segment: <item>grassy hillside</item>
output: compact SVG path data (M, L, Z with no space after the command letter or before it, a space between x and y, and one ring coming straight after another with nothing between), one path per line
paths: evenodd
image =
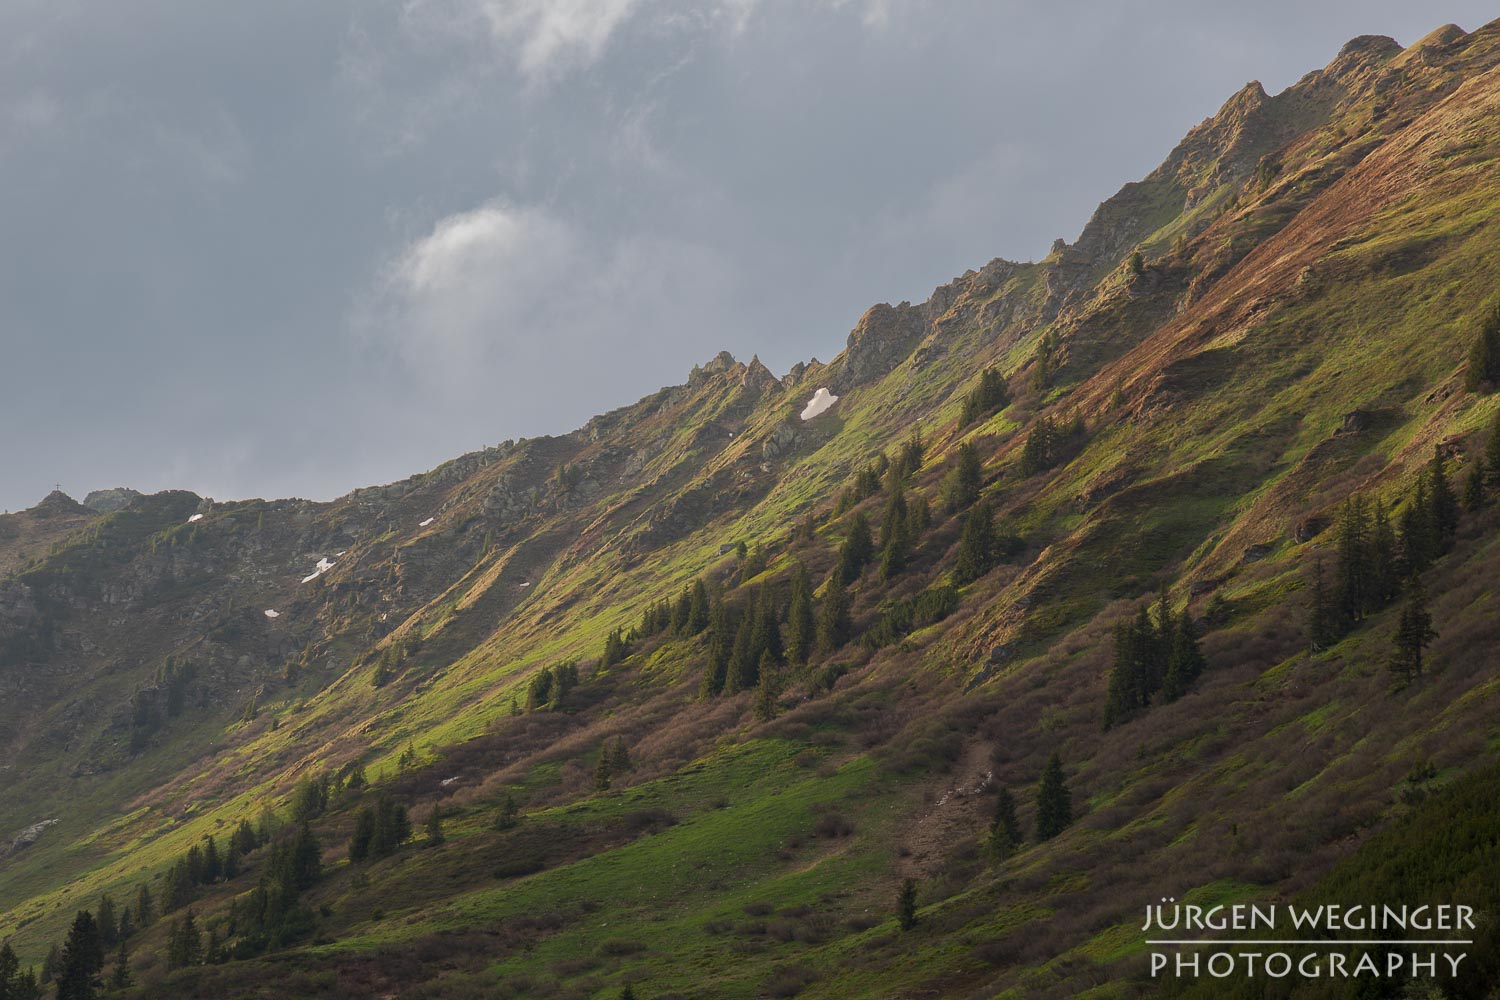
M1399 686L1387 666L1406 588L1325 644L1308 641L1312 566L1337 567L1339 508L1350 496L1407 512L1435 454L1456 490L1482 459L1500 401L1465 385L1465 361L1499 287L1500 23L1468 34L1442 29L1410 48L1365 37L1279 96L1251 84L1187 137L1157 171L1103 204L1077 241L1032 264L995 261L936 290L926 304L872 307L838 358L778 377L721 354L690 377L565 436L503 443L405 481L332 501L220 502L168 492L101 514L56 497L0 526L0 740L5 752L0 834L33 832L0 860L0 938L37 965L82 909L180 895L182 905L127 936L135 982L120 996L462 996L653 997L1130 996L1152 993L1138 916L1144 902L1267 900L1339 892L1363 858L1427 851L1411 834L1494 775L1499 518L1494 503L1463 511L1447 549L1419 574L1435 629L1423 677ZM1165 590L1172 615L1190 619L1207 665L1183 695L1103 728L1116 629ZM846 594L850 618L804 657L735 653L793 639L794 580L806 568L816 617ZM173 889L175 865L210 836L224 850L242 820L258 830L238 872ZM350 861L351 838L379 800L408 809L416 834L389 854ZM1052 754L1061 757L1075 822L1038 843L1037 784ZM1024 841L997 857L987 838L1001 787L1015 795ZM851 569L842 550L863 518L878 549L899 523L905 546ZM705 622L658 622L647 611L690 590L703 583ZM170 939L191 911L211 961L174 961ZM576 660L578 683L558 700L533 696L537 676ZM289 866L304 818L322 868L299 883ZM900 929L895 897L907 878L917 889L916 926ZM1002 376L1005 401L965 407L989 370ZM989 507L996 531L974 568L976 510ZM809 422L798 413L820 386L840 400ZM1464 864L1434 877L1432 892L1463 882ZM437 809L442 843L422 829Z

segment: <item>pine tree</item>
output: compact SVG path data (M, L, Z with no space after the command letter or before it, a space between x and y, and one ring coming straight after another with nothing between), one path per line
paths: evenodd
M982 502L973 506L964 518L953 573L954 585L962 586L972 582L985 575L993 567L996 549L996 543L993 520L993 510L988 502Z
M1414 578L1393 639L1393 652L1389 667L1405 683L1410 683L1422 675L1424 668L1424 650L1437 635L1432 626L1432 618L1426 607L1426 595L1419 579Z
M110 982L111 989L118 991L128 988L133 982L129 964L129 960L126 943L122 939L119 943Z
M119 927L114 903L110 895L106 894L101 897L95 919L98 925L101 942L105 948L113 947L119 940Z
M904 569L909 558L910 539L907 533L907 523L908 509L902 484L898 480L892 487L881 524L881 546L880 577L882 581L890 581Z
M376 833L377 817L375 807L365 806L356 814L354 827L347 856L352 863L364 861L370 856L372 844Z
M1366 561L1369 578L1369 612L1386 605L1400 593L1400 579L1396 537L1392 527L1387 509L1383 501L1377 500L1374 506L1371 521L1370 550Z
M89 911L78 911L64 945L57 975L57 1000L94 1000L102 987L101 974L104 966L105 952L94 916Z
M819 611L816 644L818 652L824 656L832 655L848 641L851 624L849 599L842 582L836 572L830 579Z
M1465 385L1468 392L1491 391L1500 381L1500 302L1489 309L1482 319L1469 353L1465 374Z
M709 625L711 615L709 595L706 587L701 579L695 579L692 585L686 625L684 630L687 635L696 635Z
M512 794L507 793L501 803L495 825L498 830L507 830L515 828L519 822L519 808Z
M755 616L753 608L741 615L740 621L729 657L727 673L723 690L730 695L753 687L757 678L758 654L754 648Z
M979 383L965 398L960 417L960 426L965 427L980 419L1004 408L1009 402L1008 388L1004 378L996 368L987 368L981 374Z
M1023 476L1028 477L1052 467L1055 461L1054 454L1056 443L1056 429L1050 417L1043 417L1029 434L1023 446L1020 462L1020 470Z
M1371 606L1369 571L1370 525L1368 508L1362 497L1351 497L1344 502L1338 516L1337 553L1337 573L1335 581L1335 617L1341 634L1351 629L1361 621Z
M203 882L209 884L216 883L223 875L223 863L214 837L211 835L206 838L204 846ZM323 798L326 803L326 790Z
M966 510L978 499L982 483L983 471L977 448L970 442L964 442L959 448L953 463L940 485L941 503L948 512L957 513Z
M444 843L445 839L442 821L442 810L435 803L430 812L425 825L426 837L426 847L437 847Z
M14 1000L16 981L20 974L19 960L9 942L0 943L0 1000Z
M180 922L174 919L170 925L168 944L168 969L183 968L200 964L202 959L202 946L201 933L197 927L193 913L189 910Z
M700 688L700 696L705 698L715 696L723 692L727 682L728 667L732 656L733 635L728 606L722 601L714 606L710 627L709 651L703 679Z
M786 624L786 656L793 664L801 665L806 663L816 637L816 626L812 603L812 586L806 566L799 562L793 582Z
M839 552L838 574L842 582L847 585L857 580L872 557L874 550L874 546L868 521L862 512L857 511L851 515L848 532Z
M1163 682L1162 695L1164 702L1171 702L1181 697L1201 674L1206 662L1199 646L1195 627L1190 617L1185 613L1176 623L1172 638L1171 650L1166 673Z
M43 985L51 983L60 973L62 969L62 954L57 944L53 942L50 946L41 966L40 981Z
M1070 793L1067 786L1060 757L1056 752L1049 759L1038 787L1036 824L1038 842L1048 840L1064 831L1073 821Z
M1485 491L1486 471L1484 462L1481 457L1473 464L1465 481L1463 500L1464 508L1471 513L1476 513L1483 509L1486 500Z
M1424 571L1438 555L1441 543L1438 534L1436 519L1428 490L1428 478L1424 475L1418 478L1416 490L1401 514L1401 567L1403 575L1410 576Z
M288 880L297 890L305 890L317 883L322 874L321 865L322 850L319 842L307 822L303 822L291 846Z
M609 756L609 766L612 775L619 776L627 773L634 768L624 736L618 736L613 743L609 745L606 751Z
M148 886L142 884L138 889L134 911L136 924L143 929L151 924L155 918L154 902Z
M897 899L897 918L901 931L910 931L917 925L917 887L914 879L908 878L904 880Z
M754 714L759 721L767 721L775 716L777 692L774 676L775 666L768 656L762 661L754 704Z
M596 766L594 778L594 787L596 791L606 791L611 787L612 775L610 767L610 757L607 745L601 747Z
M998 862L1010 856L1022 841L1020 826L1017 818L1015 800L1008 788L1002 786L998 792L994 814L989 829L989 850L994 860Z
M1338 640L1338 631L1333 603L1327 587L1321 558L1314 561L1313 579L1311 586L1311 597L1306 628L1309 644L1314 651L1320 651L1328 648Z
M1458 501L1447 478L1443 458L1440 451L1436 449L1428 467L1433 520L1440 553L1450 549L1456 536L1460 518Z
M1487 441L1483 463L1487 473L1487 485L1493 489L1500 489L1500 409L1497 409Z
M1142 704L1140 666L1137 655L1134 629L1129 623L1122 621L1116 623L1114 631L1113 660L1108 680L1105 704L1103 714L1103 727L1106 731L1128 720L1138 712Z

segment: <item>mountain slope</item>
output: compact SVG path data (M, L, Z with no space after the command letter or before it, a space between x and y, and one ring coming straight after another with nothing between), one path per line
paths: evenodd
M1494 397L1464 391L1464 358L1500 278L1493 213L1500 202L1500 23L1468 34L1444 28L1404 51L1390 39L1356 38L1329 65L1273 98L1252 83L1186 137L1158 170L1101 205L1077 241L1032 264L997 260L938 289L926 303L871 308L838 358L775 375L721 355L675 385L558 437L511 442L333 502L219 502L167 492L100 514L57 496L0 524L0 733L6 756L0 831L32 831L0 863L0 935L37 963L80 908L166 889L170 865L205 837L295 811L298 780L361 769L368 782L310 810L326 872L306 891L307 927L251 948L245 914L273 847L250 852L245 875L194 889L194 917L238 951L235 960L168 971L167 919L130 939L142 995L604 995L637 978L655 996L1128 995L1144 986L1138 907L1166 893L1197 901L1273 898L1308 887L1409 806L1402 788L1446 783L1493 760L1496 678L1480 652L1495 640L1495 512L1466 515L1452 550L1423 575L1438 633L1427 678L1394 694L1385 666L1396 609L1381 610L1328 649L1311 650L1302 630L1311 564L1335 559L1334 509L1352 494L1403 507L1436 447L1455 480L1472 468L1496 413ZM853 640L800 665L767 661L768 689L702 697L715 632L638 628L648 607L704 580L711 601L753 617L758 584L783 609L800 562L825 609L856 516L885 528L897 479L906 502L931 505L899 571L863 570L850 583ZM1184 697L1101 732L1114 628L1162 588L1201 625L1208 669ZM1030 830L1036 780L1054 751L1064 759L1079 820L1061 835L990 864L980 846L999 785L1015 790ZM966 445L980 461L982 494L1016 544L998 564L947 593L966 513L945 507L946 481ZM446 818L444 845L348 863L357 813L380 796ZM581 678L553 710L526 707L538 671L576 659ZM922 466L853 491L859 468L921 437ZM964 400L990 366L1007 377L1009 402L965 424ZM920 924L904 935L892 920L897 884L919 880ZM896 626L892 605L927 594L951 614ZM631 761L596 788L600 754L623 743ZM805 422L798 414L820 386L841 397L828 413ZM613 631L640 632L617 663L599 659ZM1027 455L1045 425L1058 429L1040 463ZM506 795L520 804L518 825L495 828Z

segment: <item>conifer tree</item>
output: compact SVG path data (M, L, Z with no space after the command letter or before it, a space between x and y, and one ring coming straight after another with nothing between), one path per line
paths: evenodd
M110 988L116 991L124 990L133 984L126 943L122 939L118 945L112 974L110 980Z
M1162 689L1163 701L1170 702L1181 697L1201 674L1206 662L1199 646L1195 627L1189 615L1185 614L1176 620L1172 637L1170 654Z
M832 655L848 641L851 624L849 599L839 575L835 573L830 579L819 611L816 644L818 652L824 656Z
M437 847L444 843L445 839L442 820L442 811L438 805L434 803L425 825L426 839L426 847Z
M759 721L768 721L775 716L777 692L774 678L775 664L766 656L762 660L754 704L754 714Z
M1056 836L1072 824L1073 818L1070 793L1067 786L1060 757L1057 753L1053 753L1049 759L1039 784L1037 796L1037 841L1044 841Z
M1492 391L1500 380L1500 302L1488 310L1482 319L1469 352L1465 373L1465 386L1470 393L1482 390Z
M1441 543L1428 489L1428 478L1424 475L1419 477L1414 494L1403 510L1401 518L1401 568L1404 575L1409 576L1420 573L1426 569L1439 554Z
M627 745L624 736L618 736L606 751L609 755L610 770L612 775L618 776L623 775L632 770L633 766Z
M1432 626L1432 618L1426 606L1426 595L1419 579L1414 578L1393 639L1393 652L1389 667L1404 683L1410 683L1422 675L1424 668L1424 650L1437 635Z
M1328 648L1338 640L1338 630L1333 603L1326 584L1322 560L1317 558L1314 563L1313 577L1311 585L1311 596L1306 627L1309 644L1313 650L1320 651Z
M168 969L176 969L201 964L202 954L202 939L193 914L190 909L181 921L173 920L169 929L168 952Z
M868 521L862 512L857 511L851 515L848 532L839 552L838 574L842 582L846 585L857 580L872 557L874 550L874 546Z
M119 938L118 920L113 899L106 893L101 897L95 919L99 929L100 940L105 948L113 947L117 942Z
M1054 463L1054 452L1056 444L1056 429L1050 417L1043 417L1028 435L1023 447L1020 462L1020 470L1023 476L1028 477L1052 467Z
M997 548L993 520L993 510L988 502L981 502L974 505L964 517L953 573L954 583L959 586L963 586L985 575L993 566Z
M754 648L755 615L753 608L741 614L729 659L726 679L723 689L727 694L734 694L753 687L757 678L758 655Z
M610 766L610 757L607 745L601 747L596 766L594 778L594 787L596 791L606 791L611 787L612 777Z
M696 635L709 626L711 614L709 595L706 587L701 579L695 579L692 584L685 630L687 635Z
M155 915L154 902L148 886L143 883L138 889L134 911L136 924L143 929L153 922Z
M1335 597L1335 616L1341 634L1351 629L1361 621L1371 606L1369 573L1370 521L1368 508L1362 497L1348 498L1341 507L1338 519L1337 552L1337 569Z
M1500 409L1497 409L1487 441L1483 463L1486 470L1487 485L1492 489L1500 489Z
M496 821L496 828L500 830L507 830L512 829L519 824L519 808L512 794L507 793L501 803Z
M979 383L965 398L960 417L960 425L965 427L984 417L1004 408L1009 402L1009 393L1005 380L996 368L986 368L981 374Z
M977 449L971 442L964 442L959 448L953 464L945 475L939 490L943 507L951 513L958 513L968 509L979 497L983 475L982 466Z
M723 692L726 686L734 639L728 607L721 601L714 606L709 632L710 636L709 649L703 680L700 686L700 697L714 697Z
M1440 552L1446 552L1451 548L1456 535L1460 517L1458 500L1447 478L1443 458L1440 451L1435 448L1433 457L1428 465L1433 521Z
M1481 457L1472 466L1465 480L1463 499L1464 508L1471 513L1476 513L1483 509L1486 499L1486 471L1484 462Z
M0 944L0 1000L13 1000L16 980L20 974L19 960L8 941Z
M90 911L79 911L75 917L62 951L57 977L57 1000L95 1000L102 987L101 974L104 966L105 954L97 923Z
M989 841L988 846L993 859L998 862L1010 856L1022 841L1021 831L1017 817L1014 797L1006 787L1002 786L998 792L994 814L989 829Z
M908 878L904 880L897 899L897 914L898 924L902 931L910 931L917 925L917 887L914 879Z
M801 665L806 663L816 637L816 626L812 603L812 585L806 566L800 562L793 580L786 625L786 656L793 664Z

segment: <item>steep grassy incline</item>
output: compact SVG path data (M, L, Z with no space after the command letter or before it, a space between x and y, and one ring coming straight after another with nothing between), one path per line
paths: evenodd
M1500 282L1500 24L1468 34L1445 28L1404 50L1388 39L1356 38L1328 65L1274 98L1252 83L1188 136L1157 171L1103 203L1079 239L1033 264L993 261L912 304L871 308L838 358L774 375L721 354L689 378L561 437L504 443L404 481L333 501L219 502L168 492L99 515L57 497L0 523L0 744L6 753L0 832L31 832L0 860L0 937L37 963L81 908L168 894L172 865L211 835L220 848L243 819L290 845L301 813L321 845L323 871L269 938L256 932L277 843L250 850L242 874L189 889L191 913L225 950L212 962L170 970L167 918L130 937L138 996L614 996L628 982L650 997L1129 996L1146 990L1139 907L1166 894L1193 901L1276 898L1309 888L1426 793L1494 761L1496 732L1497 512L1465 512L1452 550L1422 576L1437 629L1425 678L1397 691L1385 666L1398 607L1377 611L1329 648L1312 650L1303 629L1312 562L1335 563L1335 508L1354 494L1403 510L1435 451L1459 483L1486 447L1497 398L1464 390L1464 358ZM713 694L713 663L751 632L717 617L771 606L776 634L790 642L789 593L805 566L820 614L840 599L841 550L863 517L880 534L911 530L901 564L851 573L847 632L808 657L746 664L769 680ZM1200 631L1208 667L1184 697L1102 730L1114 627L1163 588ZM358 814L382 798L443 819L444 843L350 862ZM1034 842L1035 783L1053 752L1064 760L1077 821L1057 838ZM1012 542L974 574L961 571L976 494ZM998 860L983 845L999 787L1015 791L1027 842ZM702 582L714 623L660 628L646 611ZM578 685L550 704L531 695L541 671L577 660ZM966 401L989 369L1004 375L1009 399L964 417ZM893 919L897 886L918 881L919 924L903 933ZM803 422L799 411L824 386L841 398L827 414ZM978 483L960 499L953 470L977 458ZM316 776L332 779L326 802L304 799ZM901 467L900 452L920 438L920 468Z

